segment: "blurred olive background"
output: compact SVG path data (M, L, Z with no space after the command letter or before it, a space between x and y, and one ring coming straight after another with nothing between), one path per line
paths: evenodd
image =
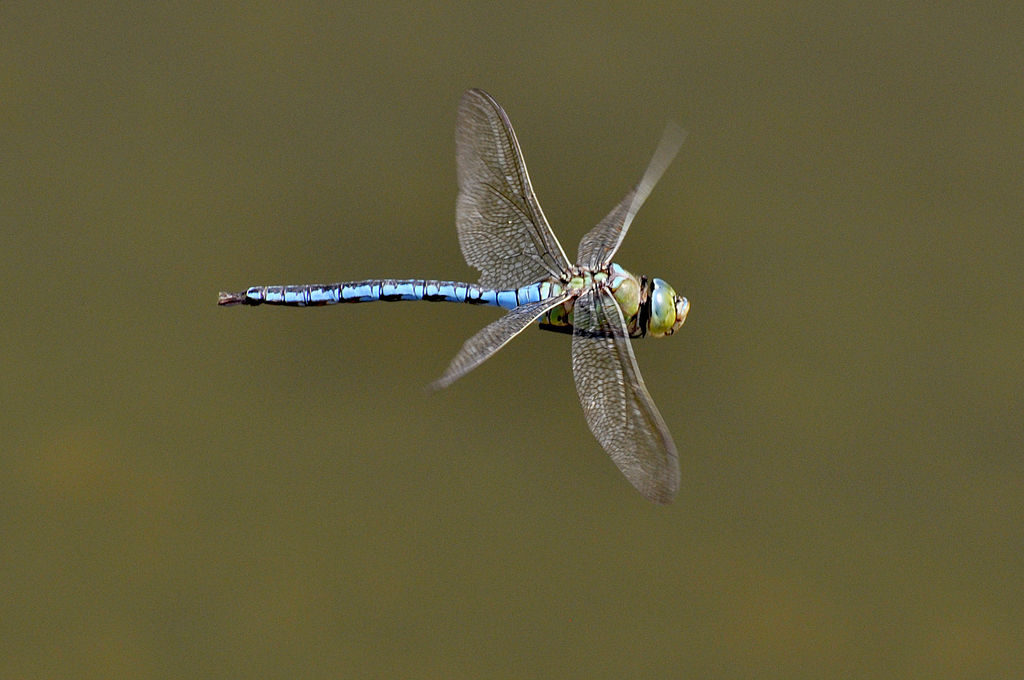
M110 3L0 5L0 84L3 277L0 500L0 676L5 678L398 677L992 678L1024 675L1024 275L1024 56L1021 9L800 3L719 7L618 2L604 5L260 3ZM217 308L216 293L257 284L321 282L384 276L475 279L461 258L454 227L454 118L462 90L487 88L510 113L541 201L568 253L639 178L669 117L691 132L680 154L637 218L616 260L631 270L663 277L691 300L693 313L677 337L634 345L649 388L679 443L684 482L674 505L656 508L633 490L588 433L572 384L568 336L529 331L473 373L438 395L424 391L467 338L499 312L455 305L367 305L315 309Z

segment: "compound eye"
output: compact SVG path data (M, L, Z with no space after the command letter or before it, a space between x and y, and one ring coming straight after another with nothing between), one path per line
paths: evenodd
M664 281L660 279L654 279L651 295L651 314L648 326L649 333L655 337L661 337L674 331L676 327L676 302L677 296L674 290Z

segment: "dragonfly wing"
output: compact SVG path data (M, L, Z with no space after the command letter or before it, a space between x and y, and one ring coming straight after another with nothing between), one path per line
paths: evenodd
M431 384L431 388L438 389L446 387L475 368L499 350L513 338L524 330L547 311L569 298L564 294L552 298L522 305L513 309L504 316L482 329L464 343L443 375Z
M662 175L676 155L686 136L686 132L673 122L669 122L642 178L615 208L597 225L586 234L579 244L577 262L581 266L596 270L602 269L609 264L620 245L634 217Z
M666 425L647 391L637 366L621 311L610 291L591 289L575 300L572 351L573 374L585 417L591 431L629 481L647 498L658 503L670 503L679 486L679 469L676 449Z
M550 276L559 277L570 267L567 258L551 229L534 194L516 137L506 113L488 93L472 88L464 94L459 106L456 131L457 162L459 190L456 209L456 221L461 248L467 263L481 271L480 286L501 289L516 288Z

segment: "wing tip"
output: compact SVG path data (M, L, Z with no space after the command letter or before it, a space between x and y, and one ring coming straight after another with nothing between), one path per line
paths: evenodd
M659 487L642 491L640 492L649 500L660 505L668 505L673 502L679 487Z

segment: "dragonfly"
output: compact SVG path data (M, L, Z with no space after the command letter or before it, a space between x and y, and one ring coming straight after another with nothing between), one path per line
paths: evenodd
M457 115L456 136L458 192L455 211L458 239L466 262L481 272L477 283L420 279L379 279L322 284L254 286L240 293L219 293L218 305L281 305L299 307L378 301L440 301L497 306L509 311L468 339L432 388L444 388L474 369L537 321L541 329L571 334L571 359L575 385L589 429L627 479L644 497L661 504L670 502L678 490L680 477L677 450L669 430L643 382L631 344L631 338L671 336L683 325L690 304L662 279L632 274L612 261L633 219L680 148L686 134L675 123L669 123L640 181L579 243L575 264L570 262L549 225L531 185L525 162L508 115L490 94L471 88L461 98Z

